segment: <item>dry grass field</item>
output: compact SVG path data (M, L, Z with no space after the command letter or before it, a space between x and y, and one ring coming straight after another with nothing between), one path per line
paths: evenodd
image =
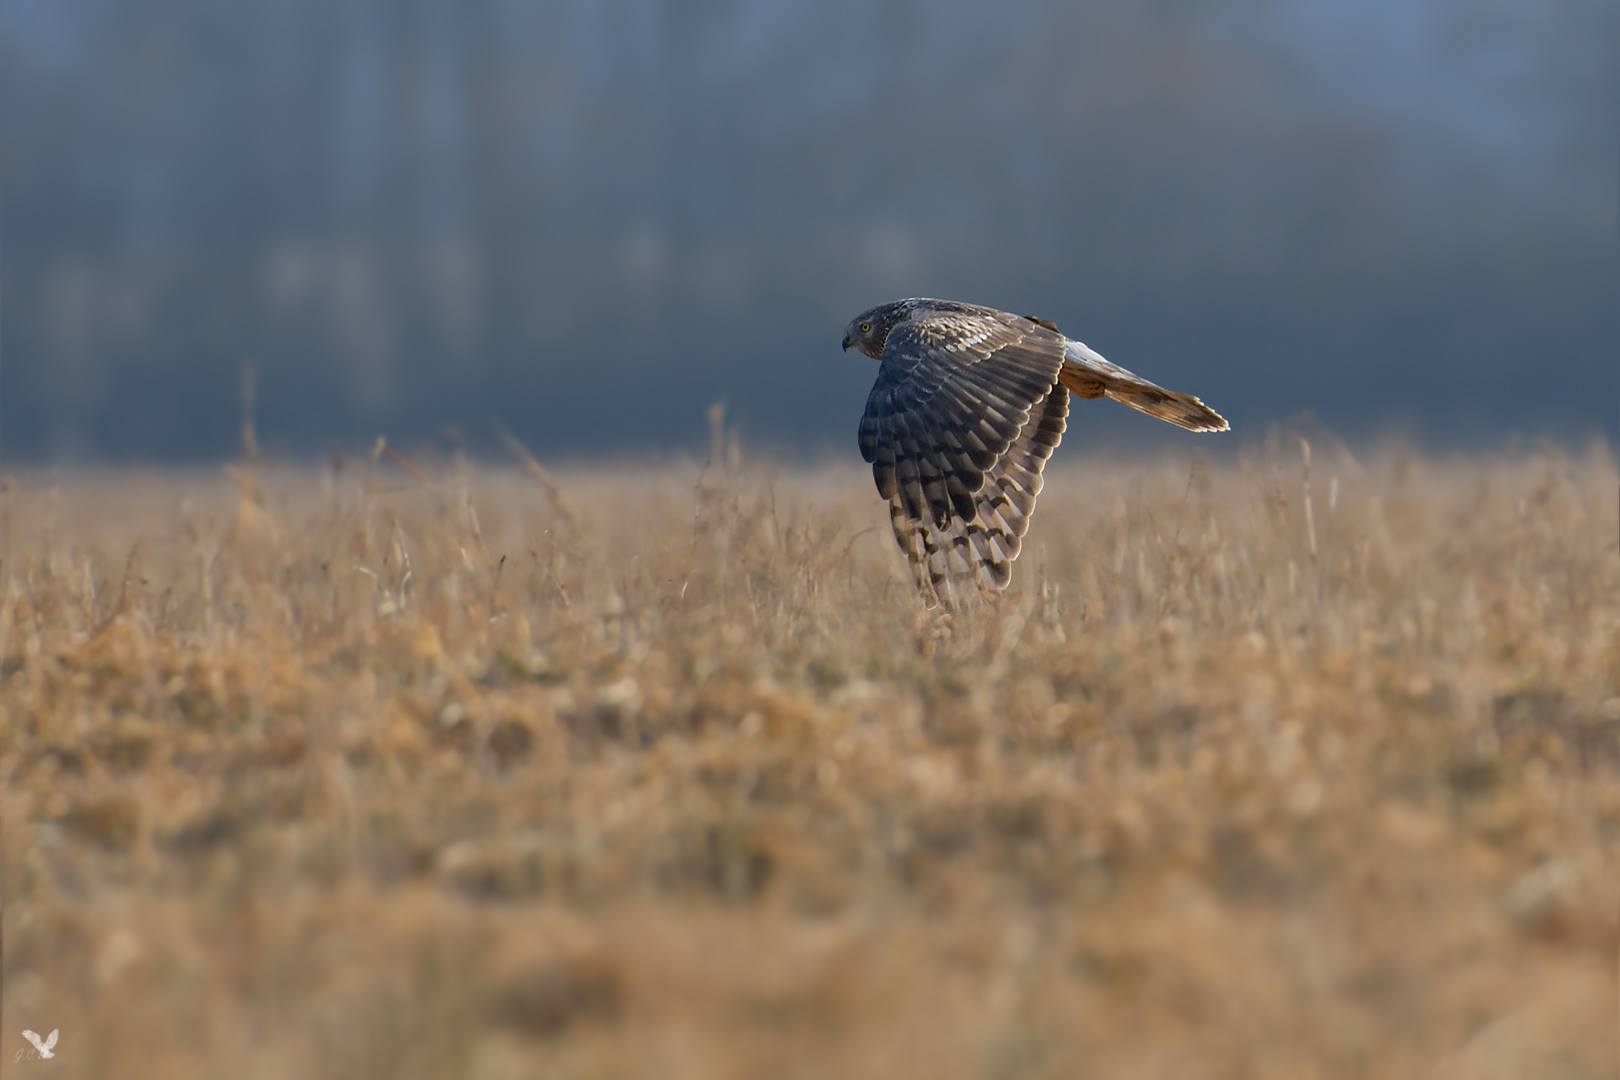
M1356 457L1317 443L1307 482L1300 442L1277 438L1269 450L1217 464L1196 456L1117 465L1059 451L1010 591L945 625L919 605L864 470L559 470L554 489L521 467L379 458L334 469L18 474L0 495L0 855L4 889L4 1069L21 1077L593 1078L1610 1078L1616 1069L1616 844L1620 837L1620 595L1615 462L1607 447L1440 460L1390 448ZM52 1060L29 1058L21 1029L62 1032Z

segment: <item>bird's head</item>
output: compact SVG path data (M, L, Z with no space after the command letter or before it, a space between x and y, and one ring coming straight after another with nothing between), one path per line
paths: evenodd
M846 351L852 347L874 359L880 359L889 333L896 324L909 318L917 300L902 300L876 307L856 317L844 328L843 347Z

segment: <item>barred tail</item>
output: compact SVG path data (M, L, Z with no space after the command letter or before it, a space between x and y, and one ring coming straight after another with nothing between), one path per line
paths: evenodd
M1106 396L1137 410L1194 432L1216 432L1229 430L1228 422L1194 395L1167 390L1108 361L1081 343L1070 340L1066 343L1065 360L1058 380L1073 393L1086 398Z

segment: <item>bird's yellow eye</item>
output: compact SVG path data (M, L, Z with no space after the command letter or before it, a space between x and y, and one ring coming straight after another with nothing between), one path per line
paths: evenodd
M871 331L872 327L872 323L862 323L858 328L860 332L867 333Z

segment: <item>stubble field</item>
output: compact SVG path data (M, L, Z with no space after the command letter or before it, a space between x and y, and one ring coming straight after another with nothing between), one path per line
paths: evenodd
M15 475L0 496L0 862L4 891L4 1063L9 1076L109 1077L1032 1078L1612 1077L1616 1066L1616 841L1620 836L1620 596L1615 459L1607 448L1438 459L1389 448L1361 455L1278 439L1250 455L1116 464L1059 451L1008 594L945 623L917 602L868 476L861 470L662 469L537 473L462 460L350 462L345 468ZM30 1057L21 1029L61 1032L53 1060Z

